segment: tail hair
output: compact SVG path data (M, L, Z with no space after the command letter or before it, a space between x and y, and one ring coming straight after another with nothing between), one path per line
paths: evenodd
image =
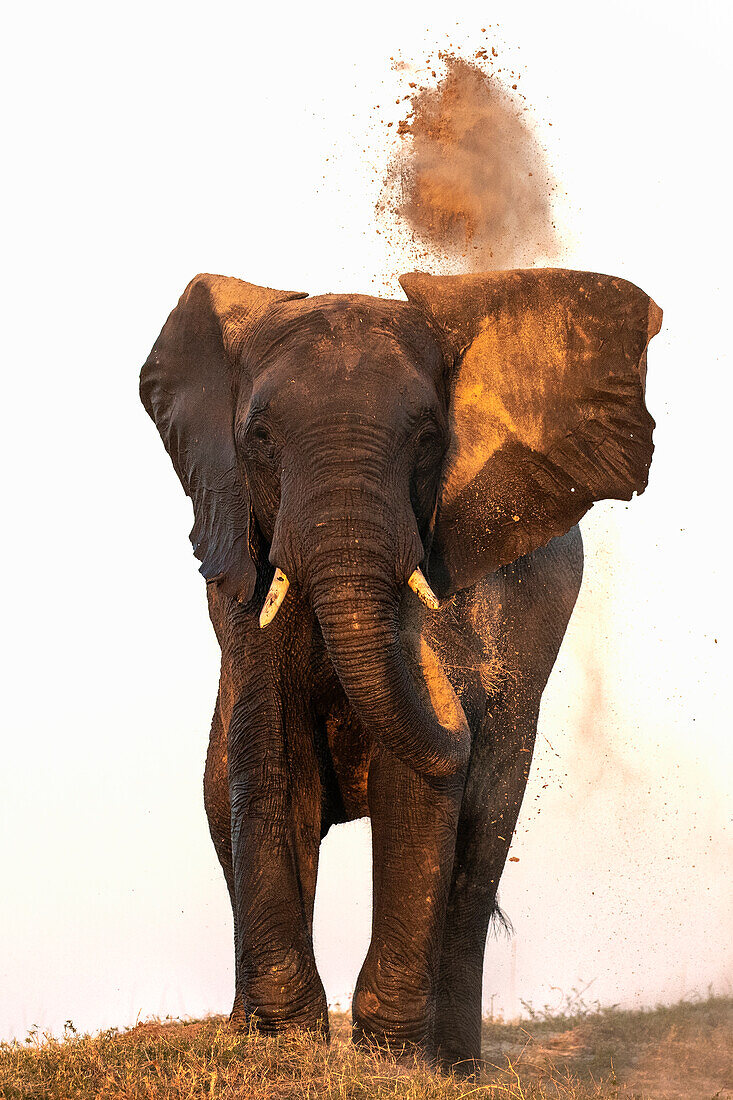
M514 934L514 928L509 916L500 908L497 897L494 903L490 916L489 927L489 932L494 934L497 938L503 933L507 938L511 938Z

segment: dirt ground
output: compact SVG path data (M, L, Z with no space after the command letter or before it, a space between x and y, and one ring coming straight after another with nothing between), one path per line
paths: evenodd
M486 1021L484 1033L484 1067L476 1078L441 1074L419 1057L396 1058L383 1051L353 1046L349 1014L331 1013L331 1045L306 1034L272 1037L232 1031L225 1019L148 1021L128 1030L109 1029L96 1035L82 1035L69 1023L60 1039L34 1031L22 1042L0 1043L0 1099L7 1100L369 1100L582 1100L733 1100L733 997L712 997L705 1001L681 1003L638 1013L571 1005L566 1015L531 1012L528 1020L510 1023Z
M485 1025L484 1057L501 1075L511 1075L508 1065L519 1071L523 1080L543 1082L569 1074L582 1080L616 1082L617 1096L656 1100L733 1100L733 998L714 998L700 1003L685 1003L641 1013L610 1010L586 1014L575 1023L573 1017L554 1017L513 1025Z

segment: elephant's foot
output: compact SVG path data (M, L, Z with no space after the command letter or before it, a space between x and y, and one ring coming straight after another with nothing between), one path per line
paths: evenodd
M469 1076L478 1072L481 1066L481 1035L482 1025L479 977L476 989L466 990L456 981L457 988L452 989L448 995L442 982L438 994L436 1010L435 1041L438 1062L442 1068L453 1071L460 1076Z
M436 1043L437 1050L436 1063L440 1069L446 1072L455 1074L457 1077L466 1078L478 1077L485 1063L482 1059L467 1052L465 1047L457 1045L451 1049L442 1044Z
M352 1006L352 1040L359 1045L375 1045L389 1050L392 1055L410 1060L417 1056L432 1063L434 1059L432 1012L424 997L413 997L404 993L397 997L389 997L361 984L355 991Z
M481 1050L482 1025L481 1006L481 973L471 974L470 968L465 968L452 976L452 984L447 990L444 979L440 983L436 1007L435 1041L438 1063L443 1068L454 1072L459 1076L466 1077L478 1073L482 1065ZM461 980L475 977L474 981Z
M284 1032L306 1032L328 1041L330 1036L328 1015L325 996L314 1003L300 1007L283 1003L274 1004L263 1001L251 1003L248 1008L241 994L237 993L227 1022L232 1031L249 1032L253 1030L265 1035L280 1034Z
M229 1026L234 1030L245 1030L248 1026L248 1022L243 1000L240 993L238 991L235 995L233 1006L228 1019Z
M305 1033L328 1042L330 1038L328 1015L325 1007L321 1010L316 1008L307 1012L292 1013L288 1008L273 1009L269 1007L258 1006L245 1013L245 1026L247 1030L253 1030L263 1035L278 1035L286 1033Z
M327 1014L307 1017L300 1016L294 1017L284 1013L276 1014L270 1012L263 1014L256 1009L249 1012L243 1009L232 1012L229 1018L229 1025L234 1031L250 1033L254 1032L264 1035L278 1035L286 1033L304 1033L310 1035L315 1039L330 1041L330 1030Z
M314 969L309 975L294 960L287 966L282 965L258 976L249 975L243 984L243 995L236 998L233 1011L246 1027L267 1035L298 1031L310 1033L315 1037L329 1039L329 1023L325 991Z

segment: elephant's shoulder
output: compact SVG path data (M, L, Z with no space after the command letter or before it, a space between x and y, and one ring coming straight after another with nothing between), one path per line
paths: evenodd
M435 617L427 628L428 640L440 655L447 669L474 670L488 691L496 690L508 674L516 674L525 663L551 667L563 636L579 592L583 569L583 551L580 531L577 525L566 534L550 541L547 545L483 578L454 596L442 616Z

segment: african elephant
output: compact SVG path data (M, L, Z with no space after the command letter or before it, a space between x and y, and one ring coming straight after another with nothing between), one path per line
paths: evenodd
M414 273L400 279L408 300L279 292L227 277L197 275L163 327L141 374L141 399L153 419L195 512L191 540L207 584L209 612L221 649L221 672L205 772L204 793L211 834L228 886L234 917L236 988L232 1022L255 1018L266 1032L296 1027L328 1034L327 1005L312 951L312 918L320 842L333 824L370 815L373 840L373 922L371 943L352 998L354 1038L380 1040L455 1064L479 1058L483 953L500 879L526 783L542 694L579 591L583 557L578 521L595 500L630 497L647 485L654 423L644 405L647 344L661 326L661 311L643 291L621 279L555 268L440 277Z

